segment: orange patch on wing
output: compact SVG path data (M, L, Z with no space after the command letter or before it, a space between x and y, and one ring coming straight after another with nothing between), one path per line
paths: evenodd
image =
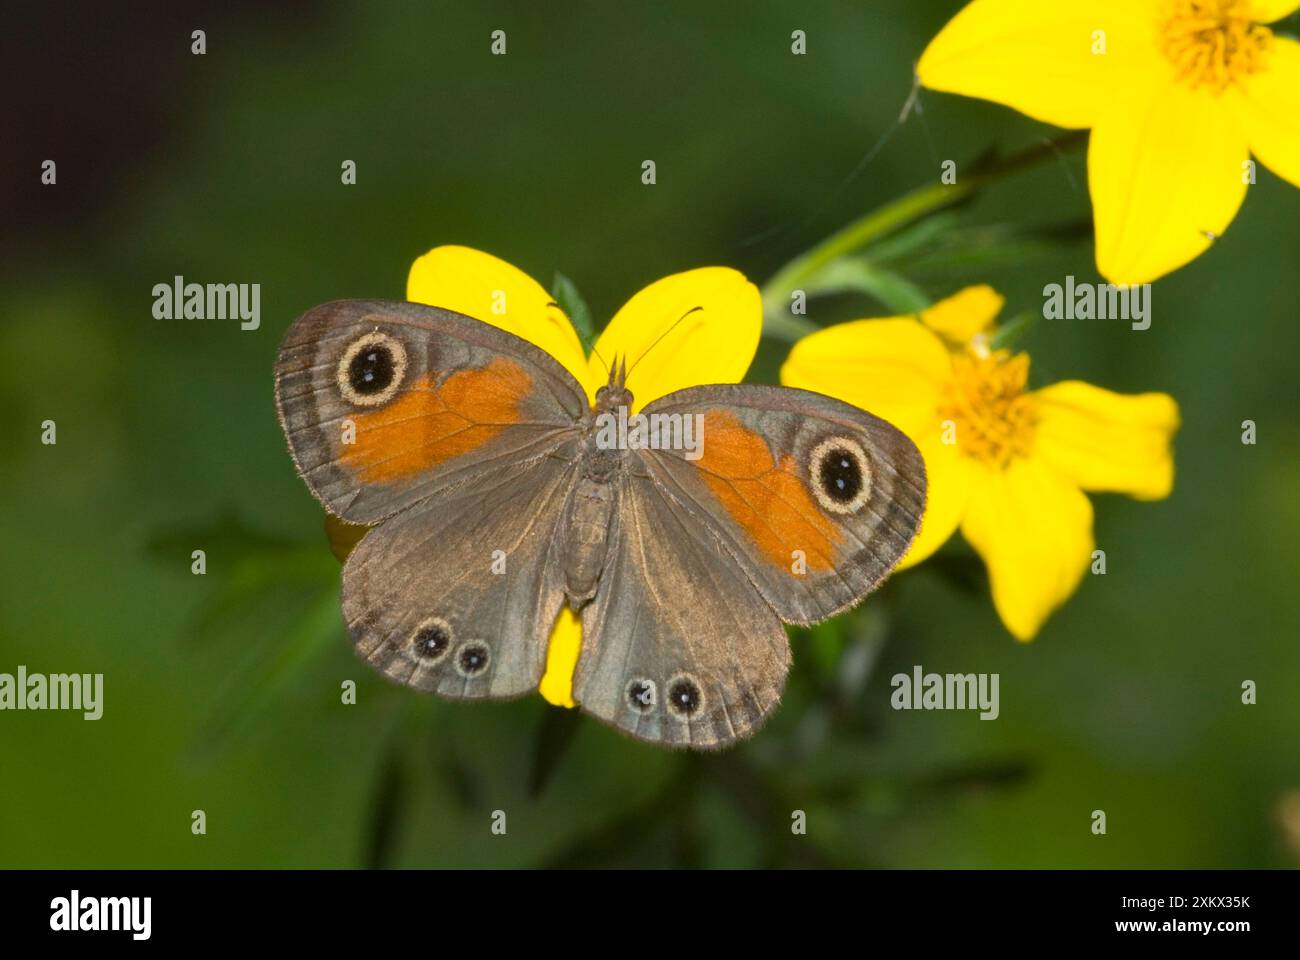
M803 550L807 570L826 571L833 569L835 548L843 535L820 508L800 478L795 458L787 453L777 465L763 438L743 425L735 415L721 410L705 413L703 456L696 462L706 483L733 520L743 529L769 561L792 572L794 550Z
M520 365L499 356L482 369L465 370L452 374L436 389L433 375L427 374L413 382L400 396L384 408L352 416L356 429L356 443L341 446L340 460L356 471L361 482L384 483L400 480L482 447L509 426L520 421L519 405L532 388L532 379Z

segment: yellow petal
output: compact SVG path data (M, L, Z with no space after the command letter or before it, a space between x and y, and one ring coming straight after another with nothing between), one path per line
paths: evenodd
M946 542L958 526L967 508L976 466L970 458L961 454L958 446L942 443L941 426L937 421L920 436L912 436L925 461L927 477L926 508L918 535L896 568L902 570L924 561Z
M970 463L954 445L945 445L937 413L941 392L952 374L950 354L937 335L910 317L873 320L863 320L834 325L798 340L781 368L781 383L818 392L846 401L888 421L907 434L920 449L927 468L927 506L920 531L898 569L918 564L938 549L955 531L968 497ZM944 314L945 305L962 298L973 305L988 306L987 298L971 289L935 306Z
M833 325L803 338L795 344L782 367L779 378L783 384L819 392L846 401L890 422L916 440L935 428L937 410L942 389L951 376L951 359L939 336L909 317L874 320L862 320Z
M1238 120L1250 149L1261 162L1276 174L1296 186L1300 186L1300 42L1276 35L1262 70L1243 79L1240 85L1234 84L1229 94Z
M922 311L921 322L954 344L963 346L970 343L977 335L990 331L1005 302L1005 298L987 284L968 287Z
M491 324L533 343L553 356L593 395L595 388L583 346L569 320L547 291L530 276L504 261L484 252L461 246L448 245L434 248L413 263L407 280L407 300L455 311Z
M1249 6L1250 18L1261 23L1270 23L1283 18L1300 9L1300 0L1251 0Z
M629 370L627 384L637 409L673 391L702 384L737 383L744 377L757 349L762 323L761 299L757 288L735 269L714 267L697 269L665 277L641 290L620 309L597 340L592 359L593 375L603 384L608 376L600 362L614 363L625 356Z
M1034 451L1062 474L1086 490L1120 492L1145 500L1165 498L1172 489L1174 469L1171 441L1180 424L1178 405L1165 393L1120 394L1078 381L1067 381L1034 392L1038 416Z
M1108 102L1124 93L1128 75L1154 54L1156 16L1151 5L1140 0L975 0L960 11L929 44L916 67L920 82L928 88L996 101L1039 120L1065 127L1090 127Z
M573 708L576 704L572 697L572 679L581 649L582 631L580 618L566 604L561 607L548 644L546 669L538 689L543 698L552 704L560 707Z
M978 472L961 530L983 559L989 571L995 608L1008 630L1022 642L1034 638L1046 618L1070 596L1077 587L1089 563L1094 544L1092 532L1093 514L1090 502L1080 489L1037 457L1015 459L1003 470L985 469Z
M1088 174L1094 212L1098 272L1115 284L1147 283L1191 261L1227 230L1246 193L1242 164L1248 159L1247 144L1225 99L1178 84L1168 72L1164 80L1138 85L1097 123L1089 139Z

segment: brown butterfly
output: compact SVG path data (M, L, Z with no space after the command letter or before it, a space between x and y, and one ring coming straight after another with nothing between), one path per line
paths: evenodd
M592 406L578 382L551 355L519 337L459 313L406 302L359 300L323 304L298 317L287 333L276 364L276 405L298 472L328 511L351 523L375 525L351 554L343 571L342 608L359 654L393 680L452 699L509 698L533 692L543 675L551 629L565 601L581 618L583 638L572 695L584 710L641 740L697 748L723 747L754 732L777 704L791 661L783 622L809 625L856 604L888 575L915 536L925 504L925 466L914 444L892 425L848 404L812 392L775 386L723 385L688 388L657 399L640 412L652 430L611 430L634 406L625 384L626 362L616 362Z

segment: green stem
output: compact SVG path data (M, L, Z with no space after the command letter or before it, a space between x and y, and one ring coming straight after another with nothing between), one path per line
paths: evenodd
M1035 167L1084 142L1087 132L1079 129L998 159L950 184L934 184L918 188L850 223L778 270L762 289L765 318L765 334L793 340L817 328L805 317L792 315L788 310L791 292L800 288L838 258L858 250L914 221L967 199L980 189L1007 176Z

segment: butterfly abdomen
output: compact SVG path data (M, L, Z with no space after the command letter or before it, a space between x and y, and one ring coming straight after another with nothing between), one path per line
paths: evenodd
M565 590L571 606L578 609L595 595L599 579L606 562L610 526L616 510L616 485L608 480L583 476L575 487L569 505L564 525Z

